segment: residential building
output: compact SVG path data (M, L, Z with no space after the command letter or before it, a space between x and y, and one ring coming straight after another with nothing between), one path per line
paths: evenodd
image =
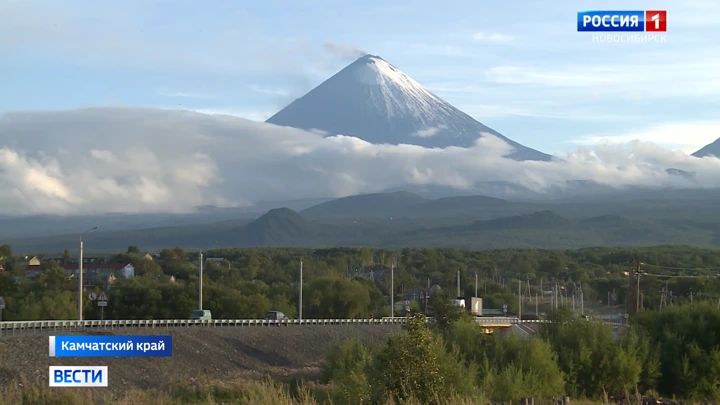
M87 263L83 265L84 278L90 279L98 276L107 279L110 275L114 275L116 277L121 276L125 278L130 278L135 276L135 267L130 263ZM76 275L78 272L78 264L68 264L62 266L69 274Z
M53 261L61 265L77 263L79 262L79 255L71 255L67 260L62 256L54 256L44 257L41 261ZM83 264L100 263L108 263L111 259L108 257L103 257L83 256Z
M153 261L154 259L153 255L149 253L133 253L135 254L131 254L131 256L142 259Z
M41 261L39 257L38 256L34 256L32 257L26 257L28 267L29 266L39 266L41 263Z
M26 267L25 278L30 280L34 278L39 275L42 271L41 265L37 264L39 265L27 265Z
M129 278L135 276L135 267L130 263L83 263L83 280L84 284L90 284L99 277L105 280L111 280L110 276ZM41 265L27 265L26 270L26 279L32 279L38 276L43 270ZM61 267L67 271L70 277L75 277L78 272L78 263L63 264Z

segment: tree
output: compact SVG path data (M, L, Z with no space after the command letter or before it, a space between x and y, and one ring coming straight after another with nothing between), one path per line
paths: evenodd
M442 338L433 335L425 324L425 318L421 313L409 316L406 333L389 338L379 351L373 360L371 384L374 400L379 401L389 397L396 401L411 399L423 404L437 404L439 400L450 398L455 394L472 395L477 391L474 381L475 369L467 366L460 360L458 351L447 352Z
M11 246L7 244L2 244L4 245L0 245L0 259L8 259L12 258L12 248Z
M364 318L369 317L371 306L370 292L367 284L355 280L349 281L341 279L322 278L314 281L308 286L305 295L304 308L309 317L326 318L326 317L337 318Z
M455 306L446 290L438 290L434 292L429 301L436 326L441 330L444 331L454 322L460 319L460 317L463 312L462 307Z
M604 393L621 394L639 385L643 362L634 346L622 345L616 341L609 327L604 324L570 317L566 309L555 312L552 318L553 324L544 324L540 335L547 340L557 354L559 367L566 375L566 388L568 393L575 396L584 396L592 398L600 398Z
M64 249L62 253L62 259L64 264L69 264L71 260L71 255L68 249Z
M163 268L157 263L153 261L140 258L133 258L132 263L135 268L135 272L136 276L151 276L155 277L159 276L163 274Z
M138 246L136 245L129 245L126 252L128 254L139 254L140 252L140 250Z

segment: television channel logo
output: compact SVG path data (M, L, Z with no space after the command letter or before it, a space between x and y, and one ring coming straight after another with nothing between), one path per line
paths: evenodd
M577 32L636 32L663 33L667 32L667 10L595 10L593 11L579 11L577 15Z
M108 387L108 366L49 366L49 387Z

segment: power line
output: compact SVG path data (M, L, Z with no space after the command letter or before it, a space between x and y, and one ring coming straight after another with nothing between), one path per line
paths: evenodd
M641 275L644 276L658 277L665 278L691 278L689 279L701 278L705 279L712 278L720 278L720 275L705 275L701 276L695 275L671 275L657 274L642 272Z
M720 270L720 267L701 268L693 267L676 267L657 265L646 263L643 262L642 265L656 268L674 270L692 270L701 271Z

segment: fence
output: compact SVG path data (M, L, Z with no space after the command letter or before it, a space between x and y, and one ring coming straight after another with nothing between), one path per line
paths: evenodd
M309 319L299 320L295 319L278 321L274 320L248 319L233 320L229 319L199 320L180 319L176 320L68 320L20 321L0 322L0 333L17 333L27 331L90 329L115 329L138 328L166 328L189 327L237 327L260 326L300 326L323 325L402 325L407 323L407 317L387 317L379 319ZM546 320L521 320L509 317L490 317L486 318L475 318L480 325L501 325L546 323ZM621 326L616 323L604 322L614 326ZM432 318L426 318L427 321L432 321Z

